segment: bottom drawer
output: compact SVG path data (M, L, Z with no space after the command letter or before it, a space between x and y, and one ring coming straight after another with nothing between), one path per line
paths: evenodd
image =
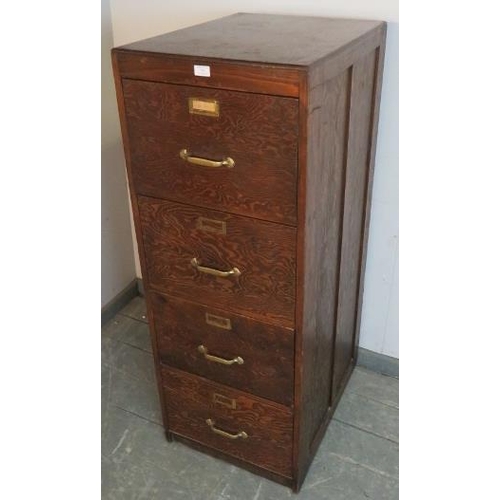
M164 388L166 395L169 430L237 458L287 477L291 477L292 459L292 437L293 431L291 411L285 407L271 404L253 396L178 370L162 367L162 376Z

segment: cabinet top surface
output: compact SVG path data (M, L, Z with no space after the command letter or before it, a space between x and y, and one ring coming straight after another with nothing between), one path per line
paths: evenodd
M223 59L283 65L308 66L320 59L340 49L384 24L382 21L374 21L282 15L238 13L230 16L132 43L119 47L126 50L198 57Z

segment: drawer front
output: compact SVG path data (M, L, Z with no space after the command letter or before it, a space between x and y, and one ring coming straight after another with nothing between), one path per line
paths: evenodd
M169 430L173 432L225 453L287 477L291 477L292 453L292 414L288 408L268 404L264 401L249 395L177 370L162 368L162 375L166 395Z
M296 224L296 211L298 99L157 83L124 80L123 84L133 180L137 194L145 195L217 209L277 222ZM190 163L198 158L219 161L229 157L234 161L234 166L206 166ZM214 113L216 109L218 117L195 113ZM180 157L181 150L186 150L188 156Z
M295 228L291 227L154 199L139 197L138 201L146 259L146 270L151 288L222 309L228 308L240 313L266 320L274 320L293 327L295 295Z
M293 391L294 331L255 321L214 308L207 307L151 292L150 297L161 362L165 364L187 371L235 388L287 405L292 405Z

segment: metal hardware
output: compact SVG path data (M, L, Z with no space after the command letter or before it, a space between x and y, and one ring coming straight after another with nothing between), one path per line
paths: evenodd
M223 430L219 429L215 426L215 422L211 419L210 418L206 420L207 425L210 427L213 432L222 436L226 437L230 439L237 439L239 438L246 439L248 438L248 434L244 431L240 431L236 434L232 434Z
M222 405L227 407L231 409L235 409L237 408L236 401L235 399L229 398L220 394L214 393L213 396L213 403Z
M239 356L232 359L227 359L212 355L208 354L208 349L203 345L199 345L197 349L200 353L204 355L205 359L225 365L232 365L236 363L240 365L244 364L244 359Z
M216 168L223 167L228 168L232 168L236 165L233 159L229 157L219 161L216 161L205 158L193 156L190 155L187 149L182 149L179 153L180 158L189 163L205 167Z
M191 97L188 99L189 105L189 113L210 116L219 117L219 102L214 99L207 99L195 97Z
M234 276L237 277L241 275L241 273L238 268L234 267L228 271L223 271L208 267L203 267L198 261L196 257L191 260L191 265L200 272L212 275L219 277L230 277Z
M228 318L226 318L218 316L208 313L205 314L206 322L207 324L218 327L223 329L230 330L232 329L231 320Z
M215 233L226 234L226 223L227 222L203 217L198 217L196 228L201 230Z

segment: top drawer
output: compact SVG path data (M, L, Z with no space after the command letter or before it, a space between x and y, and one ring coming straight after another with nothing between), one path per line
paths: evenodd
M138 81L123 79L123 86L129 141L132 176L136 193L288 224L296 224L297 141L298 133L298 99L206 88ZM234 160L234 166L228 161L219 166L227 158Z

